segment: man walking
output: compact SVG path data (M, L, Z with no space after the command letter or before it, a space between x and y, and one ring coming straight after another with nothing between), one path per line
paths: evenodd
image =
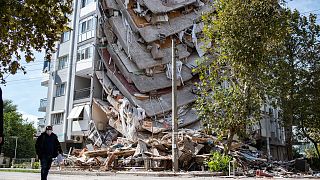
M56 135L52 131L52 126L47 126L45 132L44 132L38 137L35 145L36 151L41 163L41 180L47 180L48 173L50 168L51 168L52 158L53 158L57 157L59 153L62 154L62 151L61 146Z

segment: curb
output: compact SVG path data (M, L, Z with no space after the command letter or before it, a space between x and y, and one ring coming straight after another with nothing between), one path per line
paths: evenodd
M125 175L138 176L159 177L217 177L217 176L221 177L225 175L221 172L205 172L201 171L185 172L180 172L176 173L170 172L162 172L142 171L108 171L104 172L94 171L69 171L61 170L63 171L57 170L50 170L50 174L72 175L95 176L110 176ZM31 169L11 168L0 168L0 172L13 172L34 173L40 173L40 169Z
M218 172L220 173L200 172L181 172L177 173L169 172L150 172L146 171L140 172L122 171L112 172L100 172L76 171L60 171L55 170L49 172L53 174L72 175L83 175L90 176L88 175L95 176L112 176L123 175L140 176L159 177L206 177L223 176L223 173Z

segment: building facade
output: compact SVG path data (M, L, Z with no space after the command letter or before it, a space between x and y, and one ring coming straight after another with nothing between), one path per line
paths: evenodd
M178 124L179 128L200 129L201 123L192 106L196 99L194 84L198 76L191 71L197 67L196 60L205 55L201 47L205 44L201 41L203 25L201 21L202 14L212 9L206 0L156 0L152 1L128 0L75 0L73 4L74 11L70 16L70 26L72 30L62 34L61 41L57 43L57 51L52 61L44 63L44 80L40 83L48 88L48 96L41 101L39 110L46 112L45 120L47 124L53 125L54 131L66 149L73 145L81 145L88 138L97 146L107 145L116 138L118 134L134 141L138 138L144 138L171 128L171 107L172 101L171 87L172 79L171 71L172 47L171 43L175 41L175 59L177 68ZM268 137L271 142L275 135L276 142L282 143L283 136L279 123L265 117L253 131L259 131L259 137ZM268 107L273 112L266 117L276 117L279 110Z
M57 134L59 141L65 145L69 142L74 143L82 143L83 136L88 129L88 125L90 120L90 111L89 107L90 101L90 96L92 88L92 75L94 54L94 50L96 27L97 22L96 9L97 5L96 0L75 0L73 3L73 12L69 16L70 21L69 26L71 30L62 34L60 42L57 42L57 50L50 62L45 61L43 71L44 78L41 83L42 86L48 87L47 96L46 98L40 100L40 104L39 111L46 112L45 119L46 125L52 125L56 134Z

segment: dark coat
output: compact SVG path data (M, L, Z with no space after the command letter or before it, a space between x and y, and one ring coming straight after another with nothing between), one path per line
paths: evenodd
M53 133L49 136L54 136L51 138L54 138L53 145L52 144L53 150L53 154L48 154L48 152L46 150L47 147L46 146L48 139L49 135L48 135L44 132L38 137L35 145L36 153L40 159L44 157L50 157L54 158L57 157L59 153L62 154L62 151L60 143L57 138L56 134Z

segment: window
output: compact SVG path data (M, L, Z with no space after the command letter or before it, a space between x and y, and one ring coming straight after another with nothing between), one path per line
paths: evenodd
M93 49L92 45L89 46L81 47L78 49L77 56L77 61L79 61L87 59L92 58L93 54Z
M70 31L66 31L68 32L64 32L61 36L61 43L65 42L70 40Z
M91 38L94 37L94 29L95 25L94 18L93 16L86 18L80 21L79 24L79 42L82 42L83 41Z
M62 56L64 57L60 57L58 61L58 70L59 70L63 69L67 67L68 56Z
M63 96L65 95L65 83L61 84L60 84L56 86L56 97Z
M86 32L94 29L93 24L93 17L90 17L90 19L85 19L82 21L80 21L80 33L84 33Z
M96 2L96 0L81 0L81 8L82 8L93 2Z
M52 114L52 124L55 125L59 125L63 123L63 117L64 113L55 113L57 114Z

